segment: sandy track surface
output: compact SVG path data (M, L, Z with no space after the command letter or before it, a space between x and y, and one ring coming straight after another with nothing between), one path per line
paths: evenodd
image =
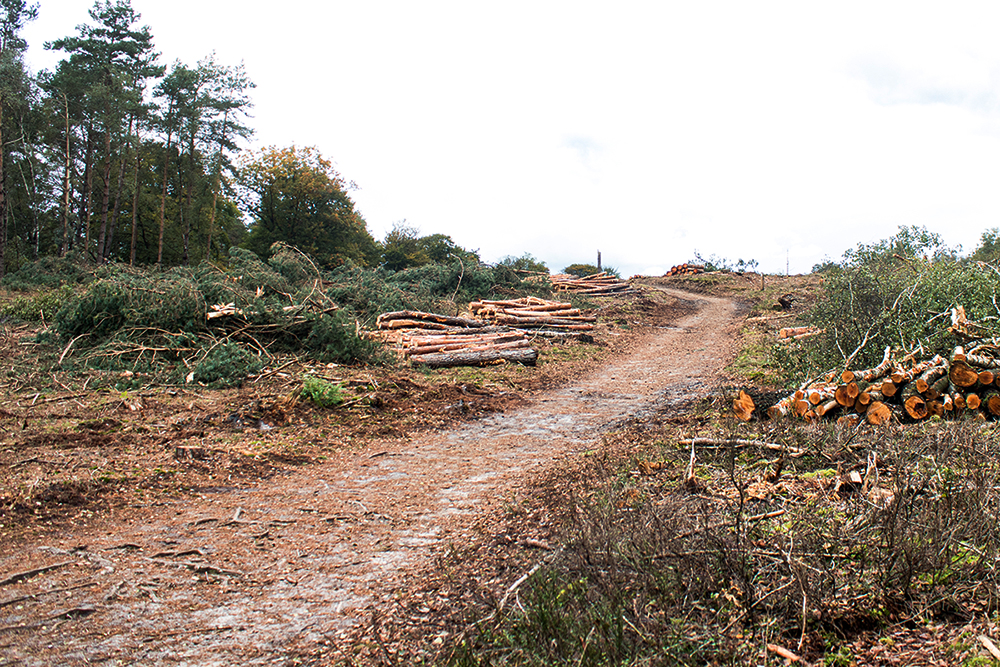
M563 388L541 394L521 409L487 417L446 432L405 440L388 441L274 478L252 488L225 487L204 488L198 497L118 510L78 533L71 532L0 553L0 664L272 664L295 647L305 647L361 624L438 551L465 538L478 511L491 499L511 494L549 466L563 465L599 442L601 433L628 419L682 398L704 395L718 380L731 352L738 307L729 300L663 289L670 297L696 301L697 311L641 340L634 352ZM51 570L4 583L11 575L51 566Z

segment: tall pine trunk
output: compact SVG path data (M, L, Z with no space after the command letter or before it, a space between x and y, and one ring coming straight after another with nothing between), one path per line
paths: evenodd
M110 131L105 129L105 164L103 172L103 177L101 211L101 222L99 230L97 247L96 260L96 264L103 264L104 248L108 224L110 202L112 158L111 151L111 140Z
M65 123L66 142L65 149L65 158L63 182L62 239L60 250L60 256L65 256L69 248L70 242L69 223L71 167L70 117L69 119L68 99L64 93Z
M4 101L2 94L0 94L0 278L4 278L6 265L7 229L7 189L4 165L6 157L6 152L4 149L3 132L2 134Z
M168 179L170 155L170 151L172 146L172 134L168 133L168 139L165 151L161 192L161 198L159 216L159 236L157 262L158 266L162 265L162 257L164 237L165 221L165 213Z
M137 148L136 153L133 180L134 189L133 193L132 210L130 250L129 261L130 266L135 265L137 240L137 214L139 198L140 151Z
M83 197L80 205L81 211L77 234L78 241L82 238L84 244L83 257L86 262L88 258L91 235L91 207L93 188L93 153L94 155L92 128L87 128L87 150L84 168L84 179L85 183Z

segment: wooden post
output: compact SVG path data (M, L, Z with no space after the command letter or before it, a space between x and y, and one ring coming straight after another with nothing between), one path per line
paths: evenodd
M599 249L597 252L597 266L598 272L602 272L601 259L601 253Z

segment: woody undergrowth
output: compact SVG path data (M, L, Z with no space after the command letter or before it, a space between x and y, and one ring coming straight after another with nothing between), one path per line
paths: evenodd
M1000 599L1000 446L995 425L961 421L842 430L833 425L800 425L787 422L740 424L721 416L714 427L699 427L698 437L757 440L787 446L787 451L724 444L696 447L693 469L690 446L677 444L696 429L656 421L608 435L601 450L588 458L581 482L565 503L570 509L564 548L517 589L505 606L484 610L439 658L446 665L647 665L766 664L768 644L776 644L811 660L845 660L850 640L862 632L878 632L896 624L965 623L997 617ZM861 483L852 482L850 472L859 472Z

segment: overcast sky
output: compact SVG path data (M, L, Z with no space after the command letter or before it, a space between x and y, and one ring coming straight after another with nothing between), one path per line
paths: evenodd
M889 237L903 224L923 225L970 253L984 231L1000 223L1000 3L836 2L625 2L297 0L131 0L152 32L164 65L178 59L191 66L214 50L220 64L244 63L254 83L254 145L314 145L360 188L353 196L376 239L404 219L425 234L444 233L489 261L530 253L556 271L574 262L595 263L597 254L625 274L659 274L695 254L757 261L767 272L806 272L825 257L838 259L847 248ZM52 68L59 57L41 50L42 42L73 34L93 4L85 0L40 0L40 17L26 29L31 69Z

